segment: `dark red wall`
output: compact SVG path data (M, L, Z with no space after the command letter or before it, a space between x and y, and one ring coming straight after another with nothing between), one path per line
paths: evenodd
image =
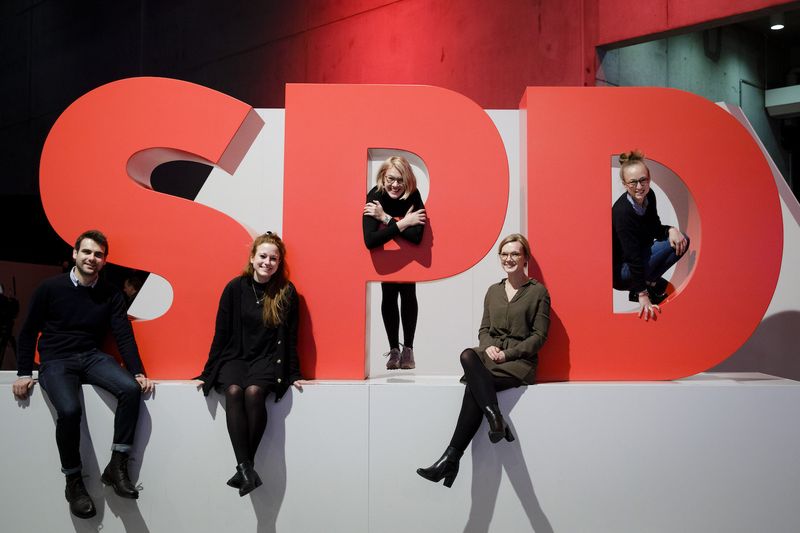
M491 2L484 0L359 0L332 2L297 0L290 2L245 3L238 9L218 3L203 3L190 11L162 5L149 6L144 21L154 42L146 43L145 63L165 71L186 73L180 77L216 88L260 107L283 107L283 85L288 82L351 83L413 83L438 85L463 93L485 108L516 108L524 87L595 85L596 45L641 40L647 35L667 33L788 3L778 0L507 0Z
M516 108L526 85L583 85L588 67L593 85L594 56L583 52L592 46L584 37L584 3L593 5L594 0L505 0L496 2L483 0L360 0L344 2L321 2L317 0L293 0L273 9L248 5L234 21L224 8L212 5L193 9L193 14L160 5L149 7L144 19L155 42L146 43L145 63L155 67L155 73L179 72L183 78L217 88L259 107L283 107L283 89L285 82L354 83L406 83L438 85L463 93L486 108Z
M286 82L355 83L414 83L438 85L462 93L486 108L516 108L526 86L575 86L595 84L596 45L641 39L646 35L671 32L789 3L776 0L254 0L172 0L165 2L130 0L81 2L6 0L0 3L0 143L6 148L0 195L36 195L38 191L38 158L48 130L67 105L93 88L121 78L156 75L187 80L227 93L256 107L283 107ZM0 207L14 205L13 198Z

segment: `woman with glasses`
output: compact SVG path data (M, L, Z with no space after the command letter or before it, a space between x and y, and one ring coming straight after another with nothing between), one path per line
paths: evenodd
M254 458L267 424L266 397L270 392L275 393L275 401L280 400L291 384L300 390L306 382L302 380L297 356L298 296L294 286L289 280L285 259L286 251L283 241L275 234L269 232L256 238L252 244L248 263L243 273L229 282L222 292L216 320L215 332L208 360L198 382L207 396L213 387L226 397L226 423L237 463L236 474L226 482L244 496L263 483L254 469Z
M407 160L400 156L392 156L384 161L376 176L377 185L368 192L363 212L362 224L365 244L370 250L379 247L398 236L414 244L421 242L427 217L421 196L416 186L416 178ZM382 282L381 312L390 347L386 369L415 369L413 348L418 312L415 283ZM400 350L399 331L401 320L403 328L403 348ZM398 296L401 304L398 310Z
M484 300L483 317L478 334L480 346L462 351L460 359L464 372L462 380L466 385L460 411L453 436L442 457L429 467L416 469L419 475L436 483L444 478L444 485L450 488L458 472L460 458L479 428L483 417L487 418L490 442L496 443L504 438L508 441L515 440L498 407L497 392L534 383L539 351L546 340L550 321L550 298L547 290L540 282L529 278L526 272L531 253L529 243L523 235L513 234L502 239L498 248L501 266L507 277L489 287Z
M650 173L641 151L636 150L619 155L620 177L626 190L616 201L612 208L613 249L613 287L618 290L627 290L631 301L640 304L639 317L656 319L656 312L662 312L658 304L666 298L667 281L661 276L684 255L689 245L689 238L675 227L662 225L657 211L656 198L650 187Z

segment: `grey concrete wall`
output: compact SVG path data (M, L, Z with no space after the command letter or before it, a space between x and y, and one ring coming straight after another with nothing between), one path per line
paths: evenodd
M724 102L741 107L783 175L789 177L787 153L780 148L776 132L777 122L769 118L764 108L764 49L761 37L737 26L730 26L714 30L686 34L601 52L597 80L598 85L627 86L653 86L677 88L697 94L715 102Z
M235 462L225 427L225 399L213 392L207 399L189 382L162 382L142 404L131 466L132 477L143 486L139 500L123 500L101 484L100 474L110 455L115 400L107 392L86 384L83 388L85 418L81 446L85 483L98 508L98 515L84 522L69 515L53 436L54 412L38 385L28 402L12 401L10 373L0 373L0 415L5 429L0 444L3 472L0 482L0 529L5 532L64 532L143 533L224 531L366 533L474 533L559 532L735 533L796 531L800 514L800 467L796 451L800 438L795 406L800 402L800 383L759 374L703 374L679 381L632 383L550 383L501 392L498 399L517 440L491 444L484 423L460 463L460 471L452 489L428 482L414 472L433 463L448 444L464 390L456 377L411 377L403 381L321 382L291 391L277 404L268 399L269 423L254 463L265 484L243 499L225 484Z

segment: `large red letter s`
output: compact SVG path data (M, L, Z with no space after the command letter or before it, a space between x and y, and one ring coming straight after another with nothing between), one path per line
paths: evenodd
M504 221L508 199L508 165L502 140L487 113L466 97L441 88L417 86L288 85L286 103L286 122L284 228L293 275L306 299L308 313L301 322L300 351L305 372L318 378L360 379L364 378L365 318L365 285L367 281L427 281L456 275L478 262L495 242ZM422 244L414 248L367 251L362 234L362 214L366 193L367 152L369 148L392 148L410 151L422 158L430 174L430 192L426 204L429 221ZM433 328L447 327L444 319Z
M758 147L735 119L710 102L688 93L668 89L620 88L529 88L523 102L527 115L528 221L535 259L552 296L554 319L551 337L541 355L540 377L544 380L658 380L678 378L706 370L733 353L747 340L762 318L771 299L779 274L783 241L781 211L774 179ZM612 261L610 156L641 147L649 158L666 165L684 181L697 208L691 246L696 262L690 276L669 300L657 321L646 323L632 314L612 313Z
M84 229L96 226L109 234L111 260L116 263L156 273L170 281L173 291L173 304L165 315L154 320L134 322L137 341L149 375L160 378L187 378L201 371L213 333L216 305L224 284L242 267L251 237L238 222L204 205L148 190L150 171L158 164L169 160L190 159L217 165L232 173L263 124L250 106L218 92L182 81L158 78L133 78L107 84L84 95L67 108L55 123L47 139L41 157L40 186L43 205L50 222L61 237L70 243Z

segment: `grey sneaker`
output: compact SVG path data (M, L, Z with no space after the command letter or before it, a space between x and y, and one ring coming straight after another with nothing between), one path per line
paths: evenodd
M399 348L393 348L386 354L384 354L389 356L386 366L387 370L392 370L400 368L400 364L401 354Z
M413 349L404 345L402 352L400 356L400 369L415 369L415 363Z

